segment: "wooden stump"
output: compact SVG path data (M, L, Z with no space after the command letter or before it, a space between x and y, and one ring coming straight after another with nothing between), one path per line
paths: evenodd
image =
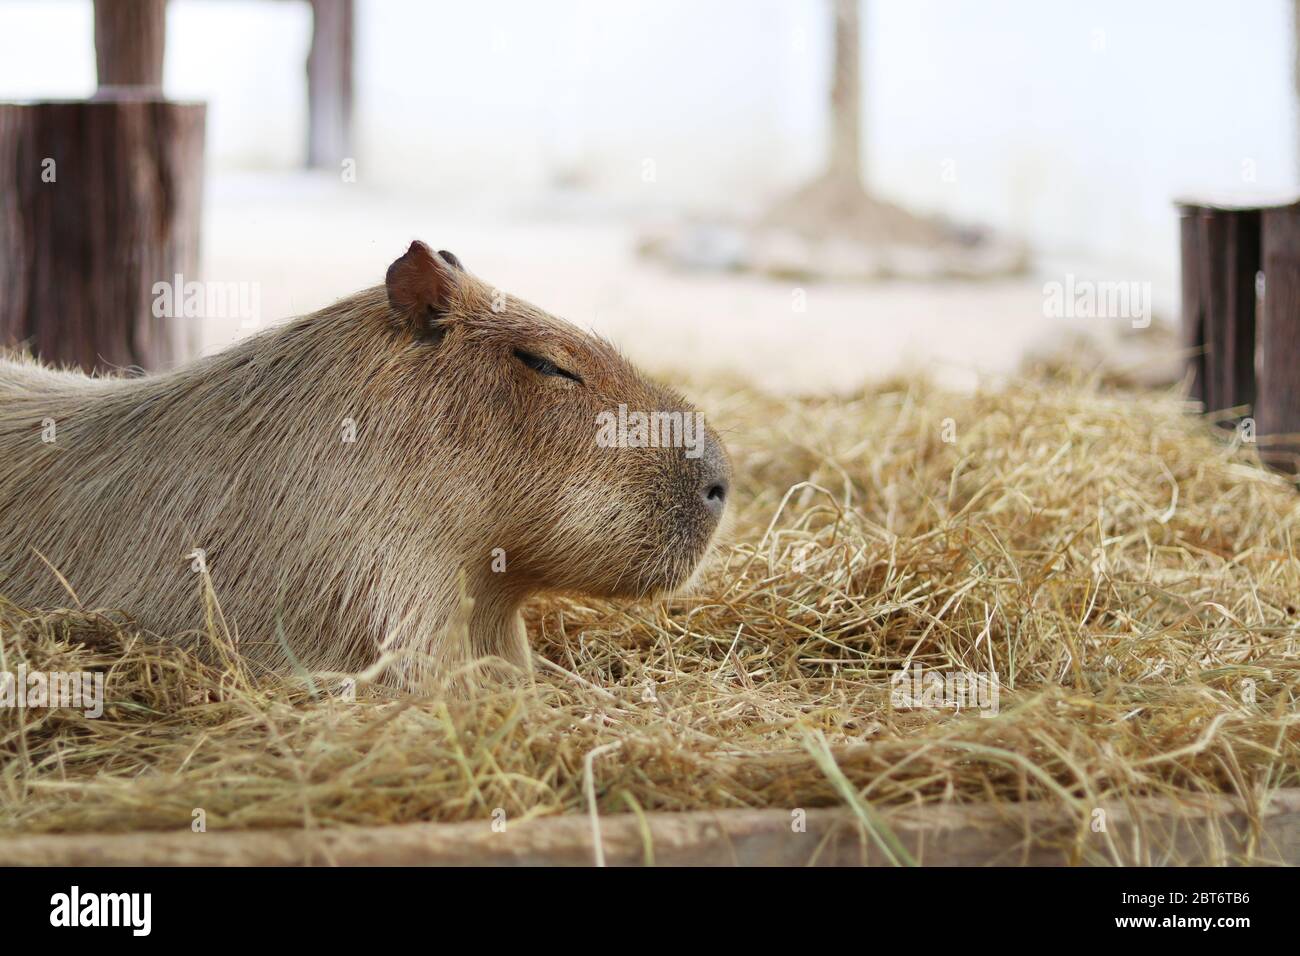
M1200 255L1200 215L1196 207L1180 207L1181 291L1181 318L1182 342L1187 358L1190 397L1208 406L1206 340L1204 307L1201 300Z
M1292 195L1284 197L1223 197L1180 200L1183 343L1187 347L1192 396L1202 401L1209 412L1240 406L1251 406L1261 459L1289 474L1300 475L1300 198ZM1262 304L1257 291L1257 277L1263 272Z
M1257 418L1260 434L1274 436L1274 457L1285 457L1293 467L1300 463L1300 205L1263 211L1264 305L1261 322L1261 361Z
M109 87L90 101L0 105L0 337L7 346L26 344L43 360L89 370L136 366L155 371L187 357L198 332L185 326L186 320L154 316L155 282L173 283L177 273L194 280L198 275L205 110L204 104L170 102L149 91Z
M1201 205L1182 207L1181 233L1183 330L1192 380L1192 394L1210 411L1253 405L1255 398L1256 276L1260 268L1260 215L1258 211Z

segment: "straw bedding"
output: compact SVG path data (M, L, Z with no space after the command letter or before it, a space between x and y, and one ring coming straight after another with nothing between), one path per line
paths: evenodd
M688 596L637 606L556 597L529 608L533 673L480 672L471 695L396 698L359 680L354 700L340 675L266 676L236 663L214 668L138 631L116 610L73 609L41 614L2 605L3 670L105 671L105 713L97 720L67 709L0 709L0 832L188 830L200 809L208 829L506 819L570 813L852 805L864 818L891 804L1046 802L1083 835L1097 803L1156 795L1187 802L1204 793L1231 793L1253 807L1274 788L1300 785L1300 565L1295 552L1300 513L1293 484L1258 466L1251 446L1222 440L1172 392L1129 392L1056 376L963 396L907 379L836 399L786 400L717 380L689 389L723 431L736 463L735 517L723 546ZM909 708L891 703L891 675L919 664L926 671L996 673L1001 694L996 717L951 707ZM215 594L207 640L229 644Z

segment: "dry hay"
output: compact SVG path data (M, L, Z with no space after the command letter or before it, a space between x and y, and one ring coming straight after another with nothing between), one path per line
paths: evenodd
M529 609L535 673L510 680L484 676L470 698L388 698L363 684L354 702L339 697L337 676L285 679L202 665L173 647L145 639L116 613L77 611L32 615L7 604L0 609L5 669L107 672L106 713L96 721L69 710L0 710L0 832L187 830L198 807L212 829L474 820L568 814L712 808L852 806L865 817L884 805L1045 802L1084 837L1096 804L1157 795L1188 803L1205 794L1232 794L1254 808L1275 788L1300 784L1297 497L1291 484L1256 465L1252 450L1224 442L1172 392L1120 392L1094 382L1053 379L972 395L945 394L917 381L897 382L844 398L789 401L720 382L693 390L725 433L737 464L736 523L693 595L643 607L559 598ZM889 675L919 662L926 670L997 672L1000 714L891 707ZM215 608L208 638L220 645L229 639Z

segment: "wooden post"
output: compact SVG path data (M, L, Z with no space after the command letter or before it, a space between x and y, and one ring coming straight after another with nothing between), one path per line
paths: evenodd
M95 10L97 58L101 70L99 91L92 101L0 105L0 339L8 346L28 345L44 361L90 371L137 366L150 370L165 368L189 356L193 319L154 316L155 284L198 279L205 106L200 103L172 103L160 96L164 4L159 0L97 0ZM121 85L137 79L143 86Z
M1276 436L1277 451L1294 465L1300 460L1294 456L1300 451L1300 204L1263 211L1263 257L1265 280L1264 306L1261 324L1261 366L1256 427L1261 435Z
M861 85L859 0L834 0L834 60L831 97L831 139L829 163L829 176L857 184L861 183Z
M1207 411L1217 411L1227 406L1225 391L1226 379L1223 370L1227 336L1227 286L1226 275L1227 219L1212 209L1201 209L1198 216L1199 234L1198 246L1201 258L1199 273L1201 281L1200 298L1202 304L1206 353L1206 382L1205 399Z
M94 0L94 21L97 73L99 88L120 86L141 87L160 92L162 85L164 53L166 0Z
M307 64L309 112L308 150L307 165L314 168L336 167L352 154L353 60L354 0L311 0L314 18L312 42Z
M1190 398L1208 405L1205 345L1206 340L1204 310L1201 300L1200 214L1196 207L1180 206L1181 314L1182 343L1187 356L1188 370L1190 374Z
M1291 45L1293 88L1293 113L1300 118L1300 0L1292 0L1292 41ZM1296 155L1297 161L1296 175L1300 178L1300 137L1297 137L1296 143L1297 151Z
M1183 340L1192 374L1192 396L1201 400L1209 412L1254 404L1256 392L1255 357L1256 343L1256 279L1261 266L1260 214L1258 209L1191 203L1181 205L1180 241L1181 247Z
M1202 260L1198 269L1200 284L1199 295L1206 348L1206 408L1215 411L1253 403L1255 390L1254 374L1256 277L1260 263L1259 215L1256 211L1202 208L1199 215L1198 251Z
M1245 415L1252 413L1256 398L1257 279L1261 266L1261 217L1257 210L1241 210L1229 214L1227 227L1226 273L1225 350L1222 365L1224 407L1245 407Z

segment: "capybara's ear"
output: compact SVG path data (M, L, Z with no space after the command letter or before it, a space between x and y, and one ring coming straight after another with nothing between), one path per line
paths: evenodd
M412 243L406 253L391 264L386 275L386 287L390 308L415 332L431 331L430 325L450 310L459 282L460 263L454 255L445 252L433 253L427 245L417 240Z

